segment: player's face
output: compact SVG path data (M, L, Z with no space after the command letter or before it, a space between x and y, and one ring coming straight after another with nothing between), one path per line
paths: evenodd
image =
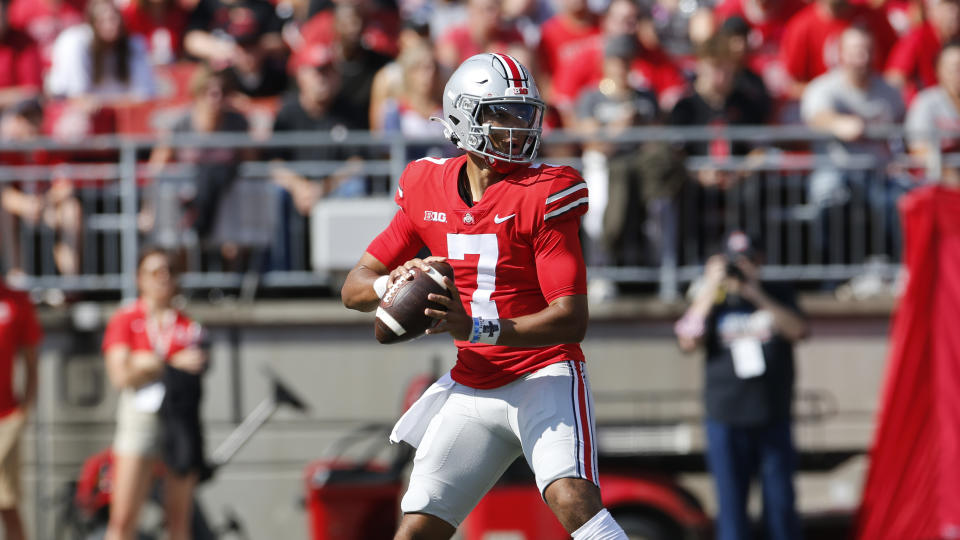
M541 108L527 103L496 103L482 105L480 113L480 123L492 126L489 136L496 151L505 155L518 156L522 154L530 138L530 133L524 130L537 128L540 124ZM518 129L495 129L497 128L520 128Z

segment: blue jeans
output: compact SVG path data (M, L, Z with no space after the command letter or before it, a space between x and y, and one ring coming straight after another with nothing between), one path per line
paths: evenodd
M751 525L747 513L747 502L751 479L758 473L762 486L763 518L767 539L772 540L801 540L800 522L796 511L793 477L796 466L796 456L792 440L790 420L785 420L761 426L739 427L708 419L706 423L708 464L714 479L718 510L716 522L716 540L747 540L751 538Z

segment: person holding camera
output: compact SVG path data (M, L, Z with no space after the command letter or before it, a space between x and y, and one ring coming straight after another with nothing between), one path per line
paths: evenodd
M708 468L713 476L718 509L716 524L716 540L742 540L751 538L751 528L747 513L748 494L752 476L759 475L762 487L763 513L766 537L772 540L799 540L801 536L793 483L796 458L791 431L791 415L794 381L794 344L808 334L808 324L796 304L794 291L789 284L760 282L760 257L747 235L738 231L728 235L725 252L708 259L693 302L674 328L680 348L687 353L703 346L706 352L704 394Z

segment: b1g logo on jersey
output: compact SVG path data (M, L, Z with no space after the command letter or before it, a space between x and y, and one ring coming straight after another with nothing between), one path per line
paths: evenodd
M447 221L446 214L443 212L438 212L426 210L424 216L424 221L428 221L446 223Z

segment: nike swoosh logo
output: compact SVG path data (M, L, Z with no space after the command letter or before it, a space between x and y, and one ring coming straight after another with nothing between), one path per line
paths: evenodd
M512 215L508 215L501 218L499 215L495 215L494 220L495 223L498 224L502 223L514 217L517 214L510 214Z

